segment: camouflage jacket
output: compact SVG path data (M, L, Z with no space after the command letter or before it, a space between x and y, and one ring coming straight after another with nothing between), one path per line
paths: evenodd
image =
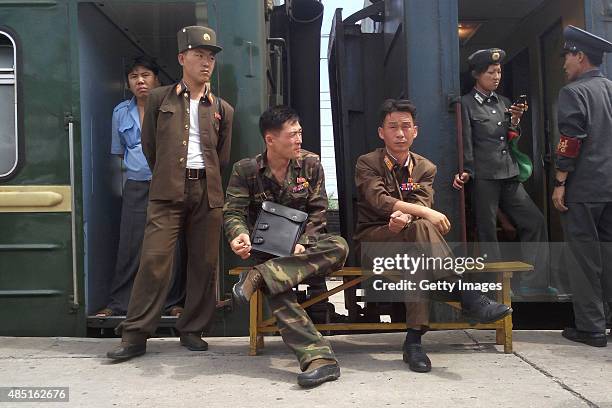
M319 157L315 154L302 149L298 158L290 161L286 177L281 186L273 176L267 164L266 153L260 154L254 158L246 158L234 164L231 177L226 192L226 198L223 210L225 232L229 242L242 233L249 234L252 230L263 201L270 201L308 213L308 219L304 233L298 242L302 244L307 244L312 240L308 238L325 232L326 220L326 214L328 203L324 180L324 172ZM261 192L257 178L258 171L264 192Z

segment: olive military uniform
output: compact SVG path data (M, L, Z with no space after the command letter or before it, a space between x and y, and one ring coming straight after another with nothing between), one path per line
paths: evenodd
M182 333L200 333L209 329L216 306L216 295L215 288L222 217L223 194L221 182L221 168L229 162L232 129L233 109L226 101L219 100L208 90L198 104L199 132L205 166L204 170L187 173L186 168L190 122L190 91L182 82L174 85L158 88L152 91L148 99L143 122L142 137L143 151L153 172L149 196L147 219L140 266L134 285L126 319L117 329L128 344L140 344L155 331L168 289L175 245L180 231L184 229L188 256L187 267L185 308L175 327Z
M403 242L426 243L422 249L428 252L428 256L444 258L454 255L441 234L432 223L424 219L418 219L412 222L403 230L398 233L391 232L387 226L395 204L399 200L432 208L434 195L433 184L437 169L435 165L422 156L411 152L409 161L412 165L401 166L387 153L385 148L381 148L359 157L356 165L355 180L358 192L358 221L355 238L360 244L371 242ZM406 304L406 323L411 326L427 326L429 322L429 296L420 297ZM425 279L441 279L450 277L446 271L431 271L434 275ZM418 295L428 295L424 292Z
M325 275L342 268L348 253L348 247L344 238L323 233L326 223L327 197L325 189L323 169L318 156L302 149L298 158L290 161L285 180L281 184L276 180L267 164L266 153L239 161L234 166L226 194L226 202L223 210L225 234L230 242L242 233L248 234L252 230L263 201L268 200L289 207L306 212L308 216L306 228L298 242L304 246L306 251L298 255L276 258L258 255L254 256L255 267L263 277L269 305L277 321L277 325L284 341L297 356L301 369L305 370L311 361L322 358L335 360L330 344L316 329L311 320L298 302L292 288L311 277ZM257 178L259 173L263 190L261 192Z

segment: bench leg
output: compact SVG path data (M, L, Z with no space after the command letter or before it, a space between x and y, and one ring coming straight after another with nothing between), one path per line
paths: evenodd
M249 326L250 342L249 355L254 356L258 354L258 337L260 337L258 330L258 322L260 318L258 312L258 308L260 293L258 289L252 296L250 300L249 309Z
M505 295L506 291L510 291L508 287L504 285L503 272L496 274L497 282L502 285L502 290L497 292L496 297L497 303L505 303ZM505 325L504 321L500 322L497 322L496 337L496 345L503 345L505 341Z
M502 323L502 327L497 328L496 331L496 344L499 345L503 345L505 341L505 328L504 324L506 323Z
M257 350L260 351L264 348L264 335L259 333L259 328L263 326L263 320L264 316L263 311L263 306L264 296L262 291L258 289L257 292L257 322L258 332L256 340L257 342Z
M504 353L513 353L512 334L512 314L503 319L504 333ZM511 299L510 292L512 272L503 272L503 303L511 307Z

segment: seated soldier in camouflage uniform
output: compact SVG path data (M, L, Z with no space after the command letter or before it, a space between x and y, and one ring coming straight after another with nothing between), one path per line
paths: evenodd
M417 135L416 108L410 101L388 99L381 106L378 134L386 146L359 157L356 166L355 178L358 191L358 221L355 240L361 244L368 242L410 242L420 246L430 257L443 259L454 256L442 236L450 231L451 223L445 215L433 209L433 183L437 167L425 158L409 150ZM404 345L404 361L409 364L410 369L417 372L427 372L431 370L431 362L421 347L421 337L429 326L429 292L423 291L406 302L406 321L409 327ZM473 322L482 323L494 322L510 314L513 310L505 305L494 302L478 291L454 291L461 299L463 314ZM442 270L430 272L432 276L423 277L432 281L458 281L458 275L453 272Z
M314 386L340 377L340 369L330 345L315 328L311 320L297 301L293 288L310 277L324 275L342 268L348 253L348 247L344 238L323 233L326 225L327 196L325 189L323 168L317 155L301 149L302 131L297 113L288 107L278 106L269 109L261 115L259 126L266 145L266 151L253 158L243 159L234 165L226 194L226 202L224 208L224 228L232 250L243 259L251 258L251 244L249 235L264 199L308 213L307 225L295 248L293 257L264 257L258 253L253 255L255 265L248 273L244 273L233 289L234 298L240 302L248 302L253 293L260 288L264 290L283 340L296 355L303 373L298 375L298 383L302 386ZM257 173L264 191L260 191Z

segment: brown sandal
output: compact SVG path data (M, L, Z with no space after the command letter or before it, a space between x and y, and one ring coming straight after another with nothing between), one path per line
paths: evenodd
M169 316L180 317L184 309L183 307L176 305L172 307L171 307L168 313Z
M114 315L114 314L113 310L107 307L99 311L94 315L97 317L109 317Z

